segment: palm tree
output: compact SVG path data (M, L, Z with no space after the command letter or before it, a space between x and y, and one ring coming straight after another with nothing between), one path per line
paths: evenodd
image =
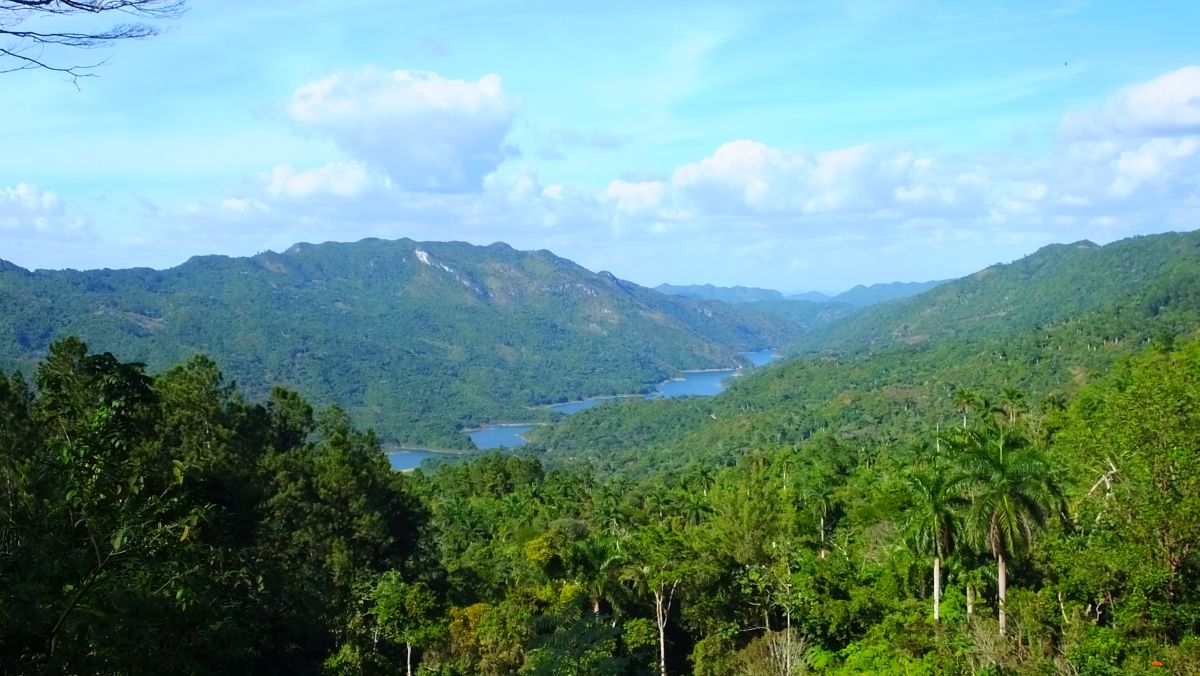
M952 401L953 405L962 415L962 423L963 429L966 429L968 422L968 416L971 410L977 406L979 402L978 395L967 389L958 389L954 392Z
M933 557L933 609L935 621L940 619L941 573L941 563L952 549L959 526L961 513L969 503L965 496L966 476L952 472L944 464L938 463L931 467L907 472L903 478L910 506L906 514L904 527L916 555Z
M1007 557L1022 543L1028 543L1044 525L1050 507L1059 495L1046 462L1024 437L1011 427L991 422L981 429L973 430L962 439L969 470L969 482L972 504L967 516L967 533L976 544L986 548L996 557L997 563L999 629L1002 636L1006 631Z

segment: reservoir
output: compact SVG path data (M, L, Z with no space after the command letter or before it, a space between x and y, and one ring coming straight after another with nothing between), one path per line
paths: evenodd
M505 425L489 426L466 432L470 437L478 449L494 449L519 446L525 443L523 435L533 428L533 424L522 424L518 425Z
M687 396L714 396L725 389L724 381L733 375L736 371L732 369L722 369L720 370L690 371L683 371L679 378L670 380L658 385L655 392L646 397L650 399L682 397Z
M669 398L691 396L714 396L725 389L726 381L737 373L738 369L684 370L677 378L660 383L652 393L646 395L646 399ZM491 425L467 431L475 446L481 450L517 447L525 443L523 435L533 428L533 424ZM550 405L545 408L569 415L619 397L596 397L578 401ZM777 356L773 350L762 350L742 354L755 368L771 361ZM424 458L416 459L414 466Z
M401 471L410 470L418 467L423 460L431 458L447 458L451 455L423 450L407 449L391 450L386 453L393 470Z

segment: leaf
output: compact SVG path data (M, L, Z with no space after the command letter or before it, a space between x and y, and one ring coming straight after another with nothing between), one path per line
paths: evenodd
M115 533L111 541L113 552L119 552L126 541L128 529L122 528Z

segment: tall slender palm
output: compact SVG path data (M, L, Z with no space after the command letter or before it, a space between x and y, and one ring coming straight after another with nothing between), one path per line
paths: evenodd
M979 398L975 393L967 389L957 389L953 395L952 404L962 415L962 427L966 430L968 423L968 416L972 409L976 408L979 403Z
M972 504L967 516L967 533L976 544L987 549L996 557L997 563L999 629L1002 636L1006 631L1007 559L1018 546L1029 543L1044 526L1050 507L1059 495L1046 462L1028 440L1011 427L993 422L980 429L973 430L962 438L966 453L964 457L968 465Z
M941 462L929 467L910 471L902 477L909 501L904 528L914 552L920 556L933 556L933 609L935 621L940 619L941 573L941 564L952 549L959 530L961 515L969 503L965 494L966 476L953 472Z

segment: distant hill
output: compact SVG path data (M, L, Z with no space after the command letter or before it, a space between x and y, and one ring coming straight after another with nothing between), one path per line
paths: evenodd
M353 243L297 244L283 253L268 252L250 258L198 257L170 270L29 271L4 262L0 266L0 368L31 370L53 340L76 334L97 351L111 351L160 370L201 352L210 355L248 392L259 397L276 384L296 389L313 401L341 403L360 423L374 427L386 441L459 447L470 443L455 429L489 421L530 419L529 406L592 395L634 392L684 369L735 365L741 351L785 345L798 331L791 323L715 303L664 295L603 273L594 273L547 251L522 252L500 243L481 248L463 243L370 240Z
M774 299L743 303L738 305L740 310L752 311L784 319L793 323L805 330L810 330L825 326L861 312L863 308L849 303L833 302L818 302L802 300Z
M703 300L717 300L730 304L734 304L783 299L783 294L774 290L741 286L727 287L720 287L709 284L701 285L679 285L661 284L654 289L665 294Z
M797 294L791 294L784 297L788 300L797 300L817 302L826 302L832 299L830 296L824 293L817 291L811 291Z
M847 291L828 299L832 302L846 303L862 307L866 307L892 300L918 295L944 283L946 279L922 282L897 282L869 285L871 286L858 285Z

